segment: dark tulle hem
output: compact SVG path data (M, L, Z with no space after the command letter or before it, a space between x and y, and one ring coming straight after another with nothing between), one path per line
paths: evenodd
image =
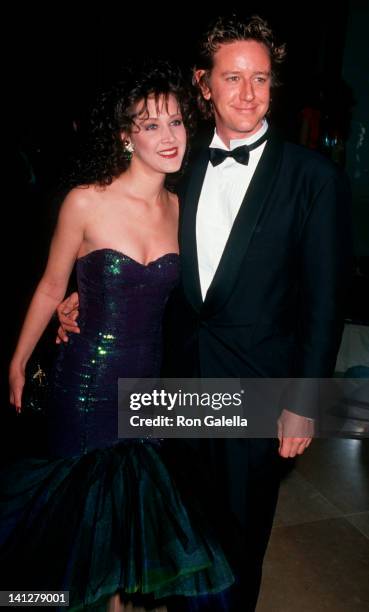
M96 605L120 590L129 597L147 596L155 602L178 596L195 599L224 591L233 583L233 576L223 552L198 516L189 513L157 449L149 443L132 441L92 452L80 457L57 459L23 459L0 472L0 570L7 588L26 590L69 590L72 611Z

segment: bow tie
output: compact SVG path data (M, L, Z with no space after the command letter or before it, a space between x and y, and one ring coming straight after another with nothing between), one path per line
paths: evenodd
M262 137L250 145L243 145L236 148L232 150L227 150L216 148L209 148L209 159L213 166L216 166L222 163L226 158L231 157L235 159L239 164L247 165L249 161L249 155L250 151L255 149L268 139L268 130Z

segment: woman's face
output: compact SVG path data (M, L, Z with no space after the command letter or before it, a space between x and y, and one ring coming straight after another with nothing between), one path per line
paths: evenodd
M146 109L142 103L138 103L136 111L138 111L130 138L135 150L130 165L141 164L157 172L166 174L175 172L179 170L185 153L187 137L178 102L174 95L170 94L167 99L161 95L156 103L154 97L148 97Z

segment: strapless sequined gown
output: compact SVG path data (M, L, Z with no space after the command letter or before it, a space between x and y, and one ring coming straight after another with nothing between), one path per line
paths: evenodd
M102 249L91 253L77 261L77 277L80 306L80 334L70 334L69 342L62 347L56 364L52 396L50 404L49 425L50 452L61 456L81 454L93 449L107 446L117 440L117 378L155 377L160 375L162 352L162 331L161 324L167 299L170 292L178 282L179 268L178 254L167 254L146 266L114 250Z
M162 355L162 318L168 296L179 280L179 257L175 254L167 254L145 266L115 250L100 249L77 260L77 276L80 301L80 335L70 335L70 341L61 347L55 365L48 418L51 459L23 459L0 474L0 562L2 589L39 590L68 590L70 594L70 610L105 610L108 598L118 590L132 599L149 597L151 607L167 598L186 596L189 610L202 610L201 602L215 597L213 610L223 597L214 595L223 592L234 580L224 555L207 529L206 522L190 512L185 505L157 445L144 441L117 440L117 378L122 377L155 377L159 375Z

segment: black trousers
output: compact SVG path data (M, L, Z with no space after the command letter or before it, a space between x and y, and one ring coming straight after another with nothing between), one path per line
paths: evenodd
M209 477L213 491L209 499L212 499L212 508L208 509L209 515L216 525L236 576L236 583L231 589L231 612L251 612L255 610L261 583L263 561L270 535L277 502L280 477L280 459L278 453L278 441L274 439L218 439L193 441L198 448L205 467L205 477Z

